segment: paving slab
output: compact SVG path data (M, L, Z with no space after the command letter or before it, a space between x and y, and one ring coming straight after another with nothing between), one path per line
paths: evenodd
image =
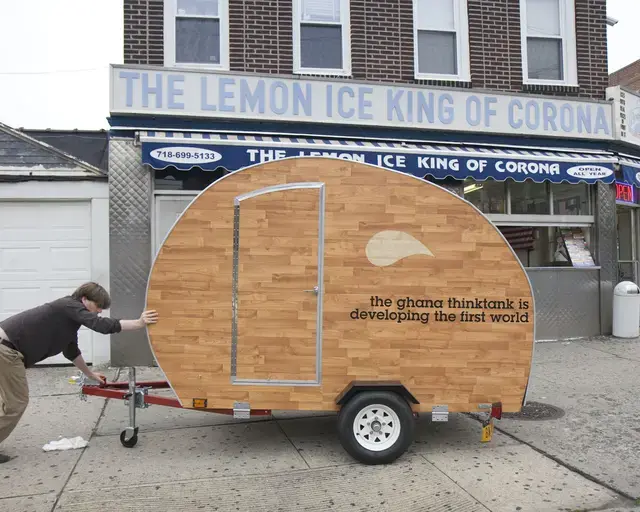
M448 454L432 453L424 456L453 481L493 512L512 511L590 510L609 505L617 505L620 501L619 496L604 487L592 482L545 457L529 447L520 445L495 447L491 450L475 450L471 452L460 451Z
M177 481L131 487L114 486L65 492L54 512L88 512L110 510L116 502L119 510L145 512L162 510L179 511L230 511L255 512L350 511L410 512L414 511L459 512L487 512L485 508L424 459L417 456L411 456L404 460L388 466L365 466L359 465L340 468L330 468L264 475L248 475L231 478L212 478L182 482Z
M216 476L269 473L309 468L275 422L258 422L242 424L160 431L141 434L137 445L130 449L122 447L117 436L94 437L91 446L84 454L68 483L67 489L78 489L87 486L94 488L111 481L127 485L133 482L142 483L158 483Z
M297 450L311 468L334 467L357 463L343 448L339 441L337 427L337 416L331 416L324 416L279 420L278 423Z
M48 494L25 496L10 498L4 498L0 499L0 509L4 512L51 512L57 497L55 493L48 493Z
M422 454L435 453L448 453L459 450L486 450L491 451L494 447L520 444L510 436L495 431L491 441L487 443L481 443L482 426L478 421L464 414L451 413L447 422L432 422L428 414L419 416L416 426L415 439L411 449Z
M581 343L586 347L593 350L599 350L606 353L620 357L640 362L640 338L625 339L621 338L605 337L597 337L597 338L586 340Z
M544 343L536 348L542 359L549 362L536 364L529 399L561 408L565 414L562 418L544 421L526 421L506 418L496 423L496 428L508 433L606 484L631 497L640 497L640 435L637 390L637 377L640 363L630 358L637 354L640 361L640 341L627 342L624 346L625 357L608 353L617 350L623 345L611 340L607 343L601 342ZM600 345L607 350L595 350L589 347Z
M623 506L610 508L601 509L597 509L597 512L640 512L640 506L636 507L627 507Z
M42 448L46 443L64 437L69 438L81 436L88 441L104 406L101 400L90 398L85 402L74 396L51 396L49 397L32 397L21 421L13 432L2 444L2 452L17 458L0 466L0 498L61 492L65 482L82 454L82 449L63 451L44 452Z

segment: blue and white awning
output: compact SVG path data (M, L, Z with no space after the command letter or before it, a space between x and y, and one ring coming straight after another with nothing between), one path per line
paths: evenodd
M619 160L620 166L625 182L633 185L636 187L640 187L640 159L632 157L625 155L620 155Z
M304 156L323 156L363 162L407 173L422 178L429 176L440 179L448 177L481 181L491 178L500 181L510 178L520 183L527 179L537 182L593 183L597 181L612 183L615 179L613 165L618 159L607 152L583 152L475 147L459 144L424 144L416 142L393 142L299 137L146 131L139 133L142 149L142 163L158 170L174 167L182 171L198 168L205 170L225 169L231 171L272 160Z

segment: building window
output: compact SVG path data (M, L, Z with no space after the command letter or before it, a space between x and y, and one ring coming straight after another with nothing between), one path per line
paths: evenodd
M228 4L228 0L165 0L164 10L165 36L165 66L185 66L229 70L229 65Z
M571 184L565 183L536 183L530 180L518 182L508 179L501 183L490 178L483 181L476 181L470 178L464 181L464 198L473 204L482 212L486 214L500 214L538 217L543 216L570 217L588 217L593 216L593 193L592 186L584 183Z
M322 74L346 76L351 74L350 27L350 12L348 0L293 0L293 19L294 73Z
M512 226L497 225L499 229L521 262L525 267L563 267L588 268L596 266L593 244L594 226L556 226L552 225L544 226L510 225Z
M464 197L483 213L498 214L504 214L507 210L506 208L507 186L505 182L500 182L489 179L483 182L475 182L470 180L464 184Z
M593 202L593 185L581 183L574 184L562 183L536 183L530 180L516 182L510 179L500 182L490 179L479 181L468 179L464 182L464 198L486 215L500 230L525 267L544 267L557 266L594 267L593 237L595 222Z
M414 0L413 6L414 26L414 50L415 78L420 79L457 80L470 80L469 58L467 0Z
M591 215L591 198L590 193L591 189L589 185L584 183L574 184L560 183L562 184L553 184L551 188L554 213L558 215Z
M536 183L528 180L521 183L515 182L509 184L511 209L509 213L516 214L551 214L551 204L549 196L548 183Z
M574 0L520 0L522 56L523 66L523 81L528 84L577 85L577 74L575 32L575 15Z

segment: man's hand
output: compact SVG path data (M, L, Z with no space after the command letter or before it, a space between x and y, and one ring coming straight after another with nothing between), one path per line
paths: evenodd
M104 384L106 383L106 379L105 375L95 372L91 372L90 378Z
M156 323L158 319L158 313L154 310L148 310L143 312L140 318L140 321L145 325Z
M83 355L79 355L73 360L73 364L84 373L84 375L90 379L98 381L102 384L106 383L106 379L105 375L97 372L93 372L87 365L82 356Z
M136 320L120 320L121 327L122 331L128 331L141 329L150 324L157 322L158 318L158 313L154 310L147 310L142 313L140 317Z

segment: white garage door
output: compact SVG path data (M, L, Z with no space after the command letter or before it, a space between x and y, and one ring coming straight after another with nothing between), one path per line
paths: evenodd
M91 206L89 201L67 202L21 201L17 202L0 202L0 318L5 318L15 313L71 293L77 286L91 279ZM78 334L79 345L87 362L92 362L92 332L82 326ZM44 364L69 363L61 354L41 362Z

